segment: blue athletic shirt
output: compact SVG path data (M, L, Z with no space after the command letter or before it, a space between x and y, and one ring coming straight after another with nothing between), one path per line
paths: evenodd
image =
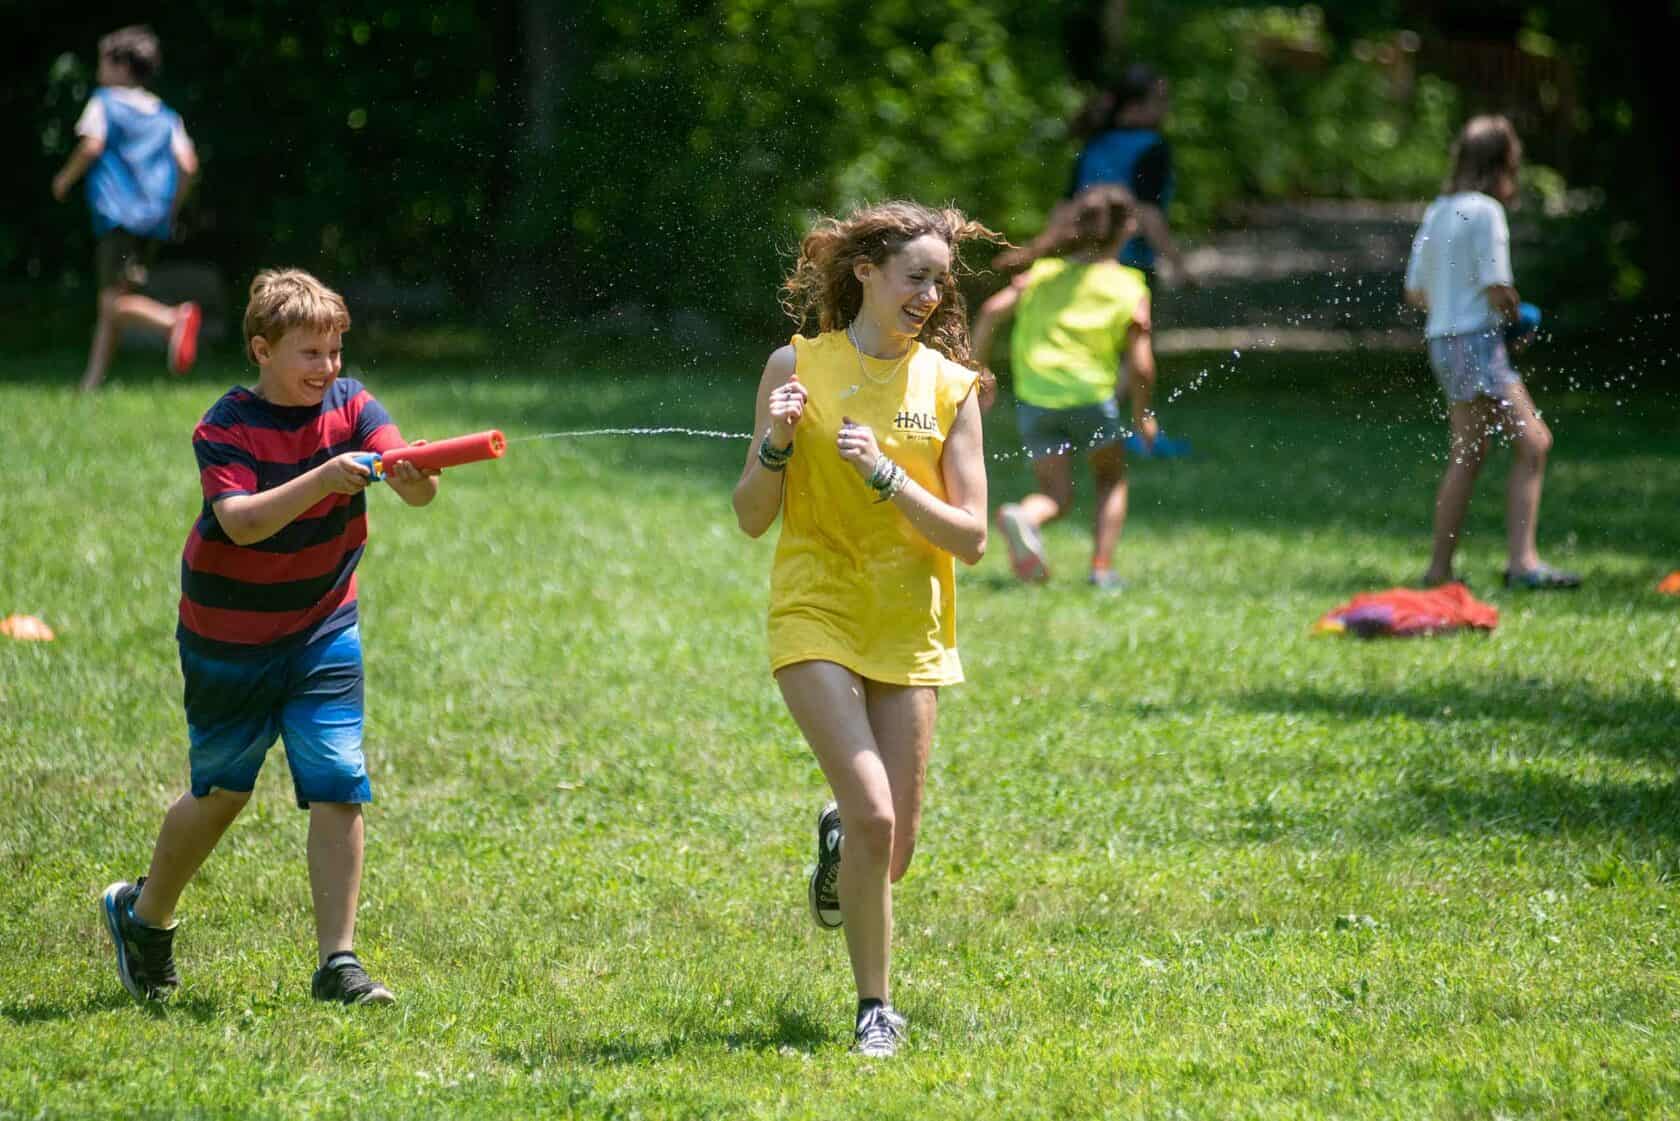
M181 129L180 117L160 101L147 107L135 103L134 99L122 97L112 87L99 87L93 94L105 121L103 152L88 172L86 189L96 235L102 236L117 228L145 237L165 240L171 233L173 204L179 179L179 167L173 146L176 133Z
M1153 129L1117 128L1093 136L1080 154L1075 169L1070 196L1088 187L1099 184L1114 184L1127 188L1139 202L1154 204L1165 212L1174 188L1169 147L1163 136ZM1135 268L1153 268L1155 253L1141 234L1131 238L1123 245L1117 259L1123 264Z

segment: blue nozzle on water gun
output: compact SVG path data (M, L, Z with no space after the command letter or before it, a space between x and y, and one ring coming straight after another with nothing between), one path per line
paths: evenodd
M367 453L356 456L355 462L369 469L371 476L371 481L375 482L384 481L385 477L381 457L375 453Z

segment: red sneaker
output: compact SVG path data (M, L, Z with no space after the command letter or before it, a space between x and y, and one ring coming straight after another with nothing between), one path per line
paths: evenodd
M198 345L198 337L202 322L202 310L195 302L185 302L177 309L175 322L170 332L168 343L168 367L174 374L182 375L190 371L196 361Z

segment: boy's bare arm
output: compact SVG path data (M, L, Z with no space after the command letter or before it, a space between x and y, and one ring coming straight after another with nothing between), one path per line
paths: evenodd
M275 488L254 494L230 496L216 501L212 507L223 530L236 545L247 545L266 540L332 493L357 494L371 483L370 470L357 461L358 453L344 453Z
M62 202L75 184L99 158L103 151L104 145L102 140L83 136L59 172L54 176L51 189L54 199Z

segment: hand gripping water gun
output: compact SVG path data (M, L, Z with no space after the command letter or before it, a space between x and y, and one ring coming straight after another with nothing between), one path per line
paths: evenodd
M421 470L437 470L502 457L506 448L506 439L498 429L480 432L423 444L400 447L376 454L368 453L357 457L357 462L368 468L374 482L385 479L387 469L399 462L409 462Z

